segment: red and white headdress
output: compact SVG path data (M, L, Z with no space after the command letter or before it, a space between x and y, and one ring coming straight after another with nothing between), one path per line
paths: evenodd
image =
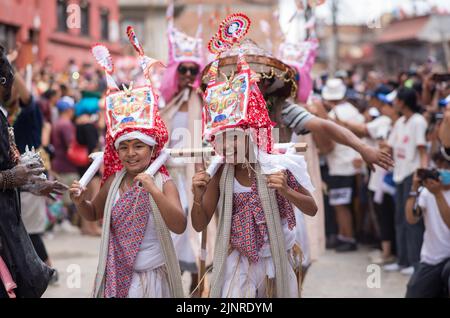
M219 55L224 52L239 44L248 31L251 23L250 19L242 13L236 13L230 15L221 22L219 30L209 41L208 48L210 52L217 55L216 59L211 65L208 71L209 82L204 95L203 124L203 138L211 142L216 134L231 128L240 128L250 132L259 149L271 154L273 145L272 132L273 124L269 117L265 101L257 85L258 79L256 73L251 70L249 65L246 61L243 52L239 52L237 63L237 73L232 76L225 81L218 81L219 65Z
M250 67L245 58L244 48L240 46L237 61L237 72L222 82L218 81L219 66L221 57L232 51L234 46L238 45L248 31L250 24L250 20L245 14L238 13L229 15L220 25L219 30L209 42L208 49L218 57L211 64L207 76L209 80L204 96L203 123L203 138L214 143L214 136L229 129L240 128L250 135L253 145L253 150L264 174L268 174L285 169L291 171L300 184L310 190L314 189L310 181L303 156L289 153L279 154L274 148L274 142L272 134L274 124L270 119L265 100L257 84L258 76Z
M158 112L158 97L154 92L150 78L150 69L156 64L163 64L158 61L145 56L142 47L139 43L132 27L128 27L127 32L129 39L133 46L139 54L139 61L144 73L146 80L145 86L133 88L131 82L127 89L124 85L124 90L120 91L112 76L114 69L113 62L108 50L105 46L98 44L92 47L92 53L101 67L105 70L107 79L108 88L105 100L106 124L107 124L106 143L104 154L104 171L103 180L122 169L122 166L118 156L117 147L121 140L139 139L143 142L156 147L152 157L156 157L164 146L168 139L168 133L165 124L161 119ZM167 174L167 172L164 167L160 171Z

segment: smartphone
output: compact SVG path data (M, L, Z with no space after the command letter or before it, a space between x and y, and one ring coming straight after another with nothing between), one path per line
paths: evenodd
M434 75L433 73L432 79L437 82L445 82L450 81L450 73L438 73L440 74L435 73Z

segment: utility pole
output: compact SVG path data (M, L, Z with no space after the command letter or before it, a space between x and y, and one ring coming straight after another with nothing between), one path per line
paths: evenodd
M311 6L306 1L306 6L304 12L304 18L306 24L311 18L313 14L313 12ZM307 31L306 29L306 34L305 38L309 38L311 35L311 31L309 28Z
M439 28L441 39L441 43L443 48L444 56L443 63L447 72L448 71L450 70L450 50L449 43L445 26L443 29L441 23L439 27Z
M412 0L413 14L414 18L415 17L418 15L417 2L416 0Z
M338 26L337 22L338 10L338 0L332 0L331 6L332 14L332 30L331 49L331 53L329 69L331 75L334 76L334 74L338 68L339 64L339 47Z

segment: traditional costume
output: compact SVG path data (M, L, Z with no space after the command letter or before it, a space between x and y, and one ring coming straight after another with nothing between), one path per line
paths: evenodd
M288 183L291 188L299 190L300 185L309 190L313 190L307 171L306 164L302 156L291 154L277 154L273 147L272 122L269 117L266 103L257 85L258 77L247 61L248 55L244 56L244 49L237 45L247 32L250 24L249 18L242 14L232 14L223 21L218 32L211 40L208 47L210 51L219 57L207 68L208 85L204 94L203 129L204 139L213 143L218 136L225 131L236 130L243 131L250 136L250 150L257 160L255 164L255 172L251 187L243 187L234 176L235 166L225 162L220 180L220 195L217 208L219 213L218 230L216 239L210 295L212 297L299 297L299 282L296 272L300 269L301 253L295 245L295 216L292 204L277 192L268 188L264 175L283 170L288 170ZM224 81L219 81L219 66L222 73L227 74L226 65L233 70L237 63L237 70ZM238 56L229 53L238 50ZM255 65L263 60L255 59Z
M127 31L130 40L139 55L139 60L147 80L146 85L134 88L130 87L120 92L112 77L113 65L108 50L103 45L97 45L92 48L92 53L106 72L108 87L105 105L107 127L106 144L104 155L104 181L110 176L114 176L107 198L104 211L102 237L99 260L93 297L183 297L183 293L179 266L169 231L152 196L139 186L135 185L125 193L119 193L119 186L126 173L122 166L118 156L117 149L121 141L137 139L153 147L152 162L158 156L168 139L167 130L159 115L157 105L157 96L153 90L149 76L152 65L157 62L145 56L132 28L128 27ZM160 188L171 178L163 166L155 176L155 184Z
M19 163L20 154L15 142L13 128L7 123L7 111L0 102L0 173L2 177L2 184L0 184L0 298L11 298L15 297L22 298L39 298L45 292L54 270L50 269L37 255L22 221L19 189L13 187L15 176L11 170ZM14 72L1 45L0 48L0 84L6 92L10 93L14 80ZM9 99L10 95L4 98Z
M316 42L298 46L299 49L306 50L295 55L291 49L295 46L285 43L281 45L279 55L287 59L277 59L249 39L244 39L239 47L235 47L220 54L220 61L221 73L229 74L234 71L239 50L243 52L246 60L252 70L259 74L262 79L266 79L272 83L267 89L265 99L268 106L270 119L276 123L276 134L279 142L307 142L309 151L305 154L305 158L308 163L308 172L316 186L316 190L312 194L318 206L318 212L316 218L304 218L303 213L295 208L297 226L296 227L296 242L301 246L303 254L303 268L309 267L312 259L316 259L323 250L325 245L323 221L323 202L319 162L316 154L317 150L311 135L299 136L293 133L293 129L286 122L283 106L287 100L295 100L309 95L312 87L312 79L310 74L317 48ZM304 122L314 116L305 110L303 115L293 119L294 124L298 124L300 121ZM302 59L299 63L293 62L289 57ZM207 84L206 75L203 79L203 85ZM299 74L303 74L302 81L299 81ZM302 130L301 134L308 134L308 131ZM285 52L284 48L288 48Z
M167 33L169 48L169 53L167 67L163 76L161 91L166 105L160 109L161 116L167 127L170 135L169 148L201 148L201 126L202 100L197 91L200 81L200 74L204 66L203 45L200 26L195 37L191 37L177 29L173 22L173 4L167 9L168 29ZM182 271L188 271L192 273L198 273L197 265L200 249L200 235L193 230L188 212L193 202L191 190L194 171L194 160L187 162L182 158L172 158L167 163L167 167L178 189L182 206L188 219L187 230L182 234L171 233ZM198 73L193 85L179 89L179 78L178 69L181 63L194 62L198 68ZM187 104L187 111L180 111L183 104Z

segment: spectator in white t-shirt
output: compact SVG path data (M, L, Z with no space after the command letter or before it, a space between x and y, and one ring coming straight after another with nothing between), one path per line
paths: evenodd
M371 173L368 185L377 219L380 233L381 245L382 253L371 253L371 262L382 264L392 263L395 259L393 253L395 242L395 203L392 191L387 191L383 181L388 171L376 165L375 171ZM338 122L361 138L368 138L368 142L375 144L386 140L394 122L399 118L398 113L394 109L392 103L397 92L389 92L386 87L380 87L375 90L370 101L371 105L377 109L381 115L366 123L358 123L351 120Z
M434 158L441 175L439 181L429 178L422 181L425 188L418 194L421 179L414 177L412 189L406 204L406 215L408 223L415 224L423 217L425 229L420 257L420 262L415 271L408 284L406 297L410 298L437 297L450 297L450 161L448 161L438 152Z
M412 274L414 270L413 266L418 265L420 258L420 251L423 239L424 226L422 221L412 225L406 222L405 213L405 208L406 200L410 191L414 172L419 168L426 168L428 163L428 159L426 151L426 141L425 136L427 127L427 123L424 117L419 113L420 107L417 103L417 96L415 91L411 89L402 87L398 92L393 106L403 115L396 122L392 130L388 140L388 146L392 149L394 161L393 179L396 184L396 218L395 222L396 226L396 231L397 263L385 265L384 269L388 271L395 271L400 270L404 274Z
M355 176L361 171L362 161L361 156L353 149L347 146L340 144L335 144L331 151L326 156L330 179L328 183L329 203L334 207L336 214L336 220L338 227L338 245L335 247L337 252L353 251L357 249L356 241L354 237L353 222L351 207L356 181ZM364 123L364 116L360 114L357 108L344 100L346 88L341 79L329 79L323 89L322 94L323 99L332 107L329 116L332 120L345 121L351 121L359 123Z

